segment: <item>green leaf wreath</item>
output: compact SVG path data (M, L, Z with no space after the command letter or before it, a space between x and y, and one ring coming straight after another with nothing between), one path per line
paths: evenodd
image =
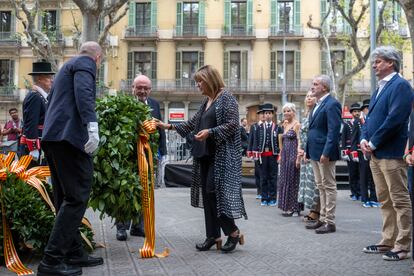
M138 131L142 122L151 118L150 111L150 107L138 101L131 97L122 95L124 96L110 96L97 100L97 110L99 126L100 142L99 150L94 158L94 183L89 204L94 210L100 211L100 217L107 215L113 218L117 221L124 222L131 220L136 223L136 218L141 212L141 192L142 188L140 184L137 163L137 147ZM152 152L157 153L157 147L158 133L150 135ZM154 154L154 164L156 161L156 154Z

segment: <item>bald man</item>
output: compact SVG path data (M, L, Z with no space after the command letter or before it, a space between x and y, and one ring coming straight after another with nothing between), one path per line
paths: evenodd
M151 81L147 76L143 75L138 75L134 80L132 88L134 94L137 98L140 101L151 107L151 116L160 120L162 120L159 103L154 99L149 97L152 89L152 85ZM127 234L126 230L128 230L130 226L130 222L117 222L116 225L117 231L116 236L117 240L121 241L125 241L127 238ZM159 161L167 154L166 143L166 136L164 130L158 129L159 133L159 147L158 151ZM136 224L132 224L130 232L131 236L138 236L145 237L144 226L142 216L137 217L138 223ZM158 187L158 183L157 183L155 183L155 187ZM160 161L158 168L161 168ZM162 174L158 173L159 177ZM158 177L157 178L157 182L158 182Z
M83 249L79 228L87 206L93 180L93 167L92 154L98 147L99 141L97 117L95 111L96 87L96 72L102 57L101 47L95 42L86 42L81 46L79 55L66 62L57 74L48 99L49 103L44 124L42 144L50 169L53 186L54 200L56 211L56 219L41 261L38 268L38 275L82 275L82 266L94 266L103 264L103 259L90 256Z

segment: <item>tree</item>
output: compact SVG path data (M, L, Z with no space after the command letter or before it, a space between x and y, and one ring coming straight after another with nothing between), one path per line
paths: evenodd
M404 11L406 16L407 22L410 32L411 42L411 46L413 50L414 48L414 1L410 0L398 0L396 1L400 4ZM414 65L414 55L412 55L413 61L413 67ZM413 73L413 80L414 78L414 71Z

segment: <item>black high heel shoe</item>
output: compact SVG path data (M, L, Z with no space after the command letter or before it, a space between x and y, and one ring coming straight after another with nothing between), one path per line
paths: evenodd
M206 238L206 240L202 243L197 243L196 245L196 249L198 249L200 251L206 251L210 249L215 243L216 245L217 250L219 250L221 249L222 241L223 240L212 237L209 237L211 238Z
M292 217L296 212L298 217L300 216L300 211L292 211L288 212L282 213L282 216L287 217Z
M241 245L245 244L244 243L244 235L239 233L241 232L238 229L238 236L234 237L233 238L230 234L225 244L223 245L221 249L222 251L227 253L233 251L236 247L238 242Z

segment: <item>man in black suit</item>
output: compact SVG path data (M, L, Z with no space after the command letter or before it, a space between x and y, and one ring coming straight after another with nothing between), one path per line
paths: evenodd
M40 148L40 141L42 134L46 110L47 100L48 94L52 86L54 73L49 62L43 61L33 63L32 72L28 74L31 75L33 79L33 84L32 88L26 96L23 103L23 120L24 124L23 133L21 140L21 143L24 148L24 154L28 154L32 156L32 160L31 166L35 166L40 164L41 149Z
M38 267L38 275L82 275L82 266L94 266L103 264L103 259L90 256L84 251L79 230L88 202L93 180L93 165L92 154L98 147L99 142L98 125L95 110L96 86L96 70L101 61L102 55L101 47L95 42L86 42L81 46L79 56L73 58L64 64L57 75L49 96L49 101L44 126L42 144L50 169L53 186L54 202L56 210L56 219L47 245L44 251L44 255Z
M134 79L133 86L133 92L139 101L148 105L151 107L151 116L162 121L159 103L154 99L149 97L152 87L151 80L147 76L143 75L139 75ZM159 160L159 165L161 165L160 160L167 154L166 143L166 136L165 131L159 128L159 151L158 155L160 159ZM130 226L130 222L116 222L117 232L116 236L117 240L123 241L127 239L127 235L126 231ZM144 228L144 224L142 216L139 216L137 220L139 221L138 224L132 224L130 232L131 236L138 236L145 237Z

